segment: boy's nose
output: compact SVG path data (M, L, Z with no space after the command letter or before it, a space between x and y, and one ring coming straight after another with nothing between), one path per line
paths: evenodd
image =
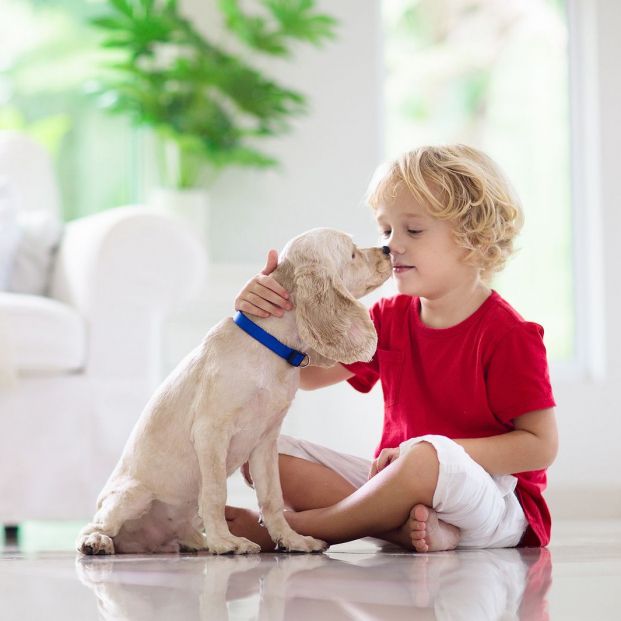
M386 246L382 246L383 255L384 254L389 256L391 251L389 246L385 245Z

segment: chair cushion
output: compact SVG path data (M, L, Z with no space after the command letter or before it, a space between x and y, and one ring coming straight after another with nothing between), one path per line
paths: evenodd
M0 291L8 289L9 277L13 267L15 254L18 246L19 238L19 228L17 220L17 211L13 202L10 198L8 184L4 178L0 175Z
M14 131L0 131L0 207L5 213L3 220L11 219L10 228L0 235L0 289L23 294L46 295L54 251L59 241L62 230L60 214L60 198L51 157L43 147L28 136Z
M50 277L55 253L60 240L61 228L58 222L44 211L20 213L17 220L18 226L18 238L12 259L12 264L7 279L5 290L16 293L44 296L48 293Z
M84 320L73 308L55 300L37 296L0 292L0 320L5 338L9 338L10 364L19 372L64 372L80 370L84 366L86 354L86 328Z

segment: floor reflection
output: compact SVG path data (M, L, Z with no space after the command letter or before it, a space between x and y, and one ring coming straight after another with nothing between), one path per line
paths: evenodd
M329 621L336 619L390 620L395 619L479 620L515 619L538 621L548 619L546 596L551 583L552 563L547 549L503 549L448 552L425 555L403 554L356 554L227 556L81 557L76 560L77 577L95 594L100 616L105 621L130 621L167 619L202 620L263 619L273 621L284 619Z

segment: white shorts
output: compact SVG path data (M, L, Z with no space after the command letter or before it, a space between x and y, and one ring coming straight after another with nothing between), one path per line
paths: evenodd
M528 524L514 491L518 479L510 475L491 476L465 452L461 446L444 436L428 435L408 440L400 445L401 456L419 442L428 442L435 448L439 463L439 476L432 507L441 519L460 528L461 534L459 548L500 548L517 546L522 537ZM305 459L325 466L336 472L358 489L367 481L372 461L346 454L303 440L281 435L278 442L279 453Z

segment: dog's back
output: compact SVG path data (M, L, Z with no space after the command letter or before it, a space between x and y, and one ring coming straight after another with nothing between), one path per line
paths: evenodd
M246 462L258 438L268 429L280 424L297 390L299 375L295 369L241 331L228 317L212 328L198 347L186 356L164 381L146 405L125 447L122 457L101 494L100 499L117 486L119 479L136 479L153 490L155 497L165 502L184 502L197 497L200 478L196 454L192 441L194 424L208 420L216 435L212 440L221 447L229 475Z

